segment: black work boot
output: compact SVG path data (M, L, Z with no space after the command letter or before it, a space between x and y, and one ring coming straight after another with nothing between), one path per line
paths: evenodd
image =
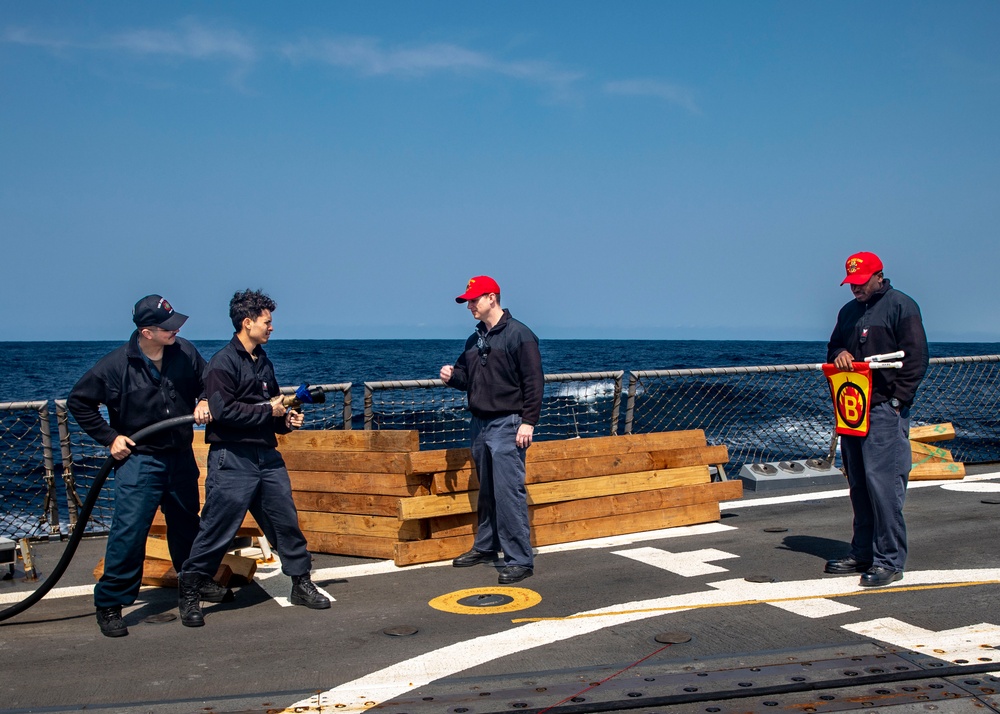
M122 637L128 635L128 630L122 618L120 605L115 607L99 608L96 609L96 617L100 628L103 635L109 637Z
M196 573L181 573L178 577L179 601L179 612L182 625L189 627L199 627L205 624L204 618L201 607L201 595L200 590L204 578Z
M299 576L292 576L293 583L290 598L290 602L294 605L303 605L311 609L326 609L331 607L331 603L329 599L319 592L311 580L310 574Z
M201 600L213 603L231 602L235 599L235 595L232 589L223 586L210 579L204 578L200 584L199 589Z

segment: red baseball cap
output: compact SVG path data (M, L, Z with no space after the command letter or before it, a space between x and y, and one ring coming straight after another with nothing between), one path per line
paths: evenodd
M500 288L496 281L490 277L484 275L473 277L468 281L465 292L454 300L458 303L463 303L489 293L500 294Z
M865 283L875 274L883 270L883 265L878 256L873 253L867 252L859 252L850 256L846 262L846 278L842 281L841 285L848 284L861 285Z

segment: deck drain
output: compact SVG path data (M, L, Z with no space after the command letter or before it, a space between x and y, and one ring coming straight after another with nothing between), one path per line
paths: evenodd
M752 575L743 579L747 582L758 583L773 583L778 581L775 577L768 575Z
M393 637L402 637L414 635L419 631L417 627L405 626L397 626L383 629L382 631L385 635Z
M689 642L692 638L690 634L683 632L665 632L659 634L654 637L655 641L662 644L679 644Z
M460 599L456 603L468 607L497 607L511 603L515 600L511 596L497 593L482 593Z
M143 619L143 623L150 624L162 624L174 621L179 617L174 613L170 612L165 612L146 617Z

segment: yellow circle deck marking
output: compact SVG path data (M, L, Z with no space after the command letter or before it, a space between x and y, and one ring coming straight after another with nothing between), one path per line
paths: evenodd
M498 614L526 609L537 605L542 599L541 595L531 590L523 588L499 587L485 587L457 591L440 596L430 600L428 604L433 608L441 611L459 614L477 615ZM511 602L495 606L476 607L460 604L459 600L480 595L500 595L512 598Z

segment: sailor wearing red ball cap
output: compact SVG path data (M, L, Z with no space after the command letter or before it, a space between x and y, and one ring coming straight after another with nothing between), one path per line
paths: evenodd
M866 436L841 436L841 453L848 479L854 516L851 549L847 557L828 561L824 572L836 574L862 573L860 585L868 587L887 585L902 578L907 554L907 533L902 511L911 463L911 454L908 440L910 409L928 364L927 342L918 305L912 298L893 288L883 274L883 263L875 253L858 252L846 260L846 276L841 284L848 284L855 298L842 308L828 346L827 361L844 370L852 369L853 362L875 355L904 351L903 368L873 370L869 430Z
M500 305L500 287L492 277L481 275L469 280L463 293L455 301L465 303L478 324L455 364L442 366L439 377L449 386L467 392L471 421L471 450L480 486L477 505L478 527L472 550L454 559L454 567L466 567L495 561L498 550L504 553L504 565L498 579L500 584L516 583L534 574L525 483L525 456L540 416L544 383L537 336Z

